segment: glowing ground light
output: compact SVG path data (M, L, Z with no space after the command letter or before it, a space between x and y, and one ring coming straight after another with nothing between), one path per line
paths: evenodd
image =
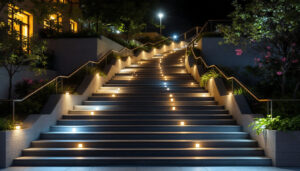
M169 97L173 97L173 94L170 94Z
M77 131L76 128L72 128L72 132L76 132Z
M174 112L176 109L176 107L173 106L172 109Z
M80 145L79 143L77 147L79 148L83 148L83 144L80 143Z
M90 112L90 115L94 115L94 112Z
M171 89L169 88L165 89L168 91Z
M114 94L112 94L112 97L116 97L116 95Z
M183 126L185 125L185 122L181 121L183 122L180 122L180 125Z
M69 94L68 90L65 94L68 95L69 95Z
M194 83L193 82L190 83L193 87Z
M174 99L172 98L169 100L172 102L174 102Z
M232 92L227 93L231 96L232 94Z
M195 148L200 148L200 144L196 143L198 144L195 144Z
M21 126L20 125L16 125L15 128L16 130L20 130L21 128Z

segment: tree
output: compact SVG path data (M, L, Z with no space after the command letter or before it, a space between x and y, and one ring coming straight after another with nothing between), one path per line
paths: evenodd
M263 70L264 76L268 83L273 83L273 86L280 85L281 92L281 96L293 92L293 96L296 97L300 84L300 72L299 68L300 56L300 0L242 0L240 1L236 0L232 3L235 9L230 15L233 23L229 26L220 25L218 28L224 35L224 43L238 45L249 45L256 48L260 53L262 55L254 58L257 63L260 70Z
M147 22L151 7L152 2L144 0L135 1L137 0L126 0L128 1L120 0L101 0L95 1L85 0L81 0L80 2L84 18L92 23L94 23L96 32L101 32L100 27L106 27L113 26L122 30L126 35L128 40L130 40L134 34L139 32L145 28Z
M20 42L20 36L18 32L11 30L8 25L3 22L0 22L0 38L1 36L0 43L0 64L4 67L8 74L9 83L8 94L8 99L12 99L12 82L14 77L17 72L21 72L24 68L23 65L27 65L31 67L34 71L38 73L42 73L47 63L46 61L47 57L44 55L46 51L46 45L45 41L40 40L34 37L30 38L24 38Z

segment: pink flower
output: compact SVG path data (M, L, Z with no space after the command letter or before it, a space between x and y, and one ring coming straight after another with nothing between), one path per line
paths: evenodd
M287 58L285 57L284 56L281 60L282 62L286 62Z
M297 59L293 60L292 59L292 63L298 63L300 61Z
M283 74L281 71L276 72L277 75L280 76Z
M267 46L267 49L270 50L272 48L269 46Z
M44 82L44 80L42 79L40 79L39 82L40 83Z
M32 84L33 82L32 78L31 80L30 78L27 82L28 84Z
M235 51L237 56L241 56L243 54L243 50L241 49L236 49Z

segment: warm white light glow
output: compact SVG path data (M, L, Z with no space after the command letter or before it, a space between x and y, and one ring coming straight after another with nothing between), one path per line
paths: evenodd
M94 112L90 112L91 115L94 115Z
M16 130L20 130L21 128L21 126L20 125L16 125L15 128Z
M66 95L70 95L69 94L68 90L67 92L65 92Z
M83 144L78 144L78 148L83 148Z
M171 88L167 88L167 91L171 90L169 89Z
M200 144L195 144L195 148L200 148Z
M228 96L232 96L232 92L227 93L230 95Z
M183 126L185 125L185 122L181 121L183 122L180 122L180 125Z
M172 109L173 111L176 110L176 107L173 106Z
M190 83L193 87L194 83L193 82Z
M112 97L116 97L116 95L114 94L112 94Z
M173 97L173 94L170 94L169 97Z
M169 100L172 102L174 102L174 99L172 98Z

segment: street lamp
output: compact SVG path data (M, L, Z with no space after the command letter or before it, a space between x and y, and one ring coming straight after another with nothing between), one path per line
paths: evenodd
M164 16L164 14L163 13L159 13L158 16L160 20L160 34L162 34L162 19Z

